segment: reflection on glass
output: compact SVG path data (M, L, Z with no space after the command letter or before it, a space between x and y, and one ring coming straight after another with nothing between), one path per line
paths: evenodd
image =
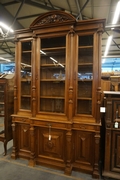
M64 37L57 37L55 38L41 39L41 48L40 52L41 56L40 67L40 111L51 112L64 113L65 95L65 68L66 44L66 38Z

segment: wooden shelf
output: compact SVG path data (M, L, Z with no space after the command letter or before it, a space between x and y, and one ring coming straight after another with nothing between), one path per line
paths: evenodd
M78 63L78 66L93 66L93 63L88 63L84 62L86 63Z
M57 83L63 82L66 80L64 79L42 79L39 81L48 82L57 82L55 83L59 82Z
M65 97L55 96L40 96L40 98L49 99L65 99Z
M65 47L54 47L52 48L43 48L40 50L45 51L50 51L61 50L65 50L67 48Z
M80 46L77 48L81 49L85 49L86 47L86 49L93 48L93 46Z
M92 100L92 98L86 97L79 97L76 99L83 100Z

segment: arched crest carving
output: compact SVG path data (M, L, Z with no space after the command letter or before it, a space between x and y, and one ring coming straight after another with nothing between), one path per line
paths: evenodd
M67 22L75 21L75 19L72 15L67 13L63 11L51 11L53 12L48 12L44 14L39 16L39 17L34 20L30 26L30 27L39 26L47 25L52 24Z

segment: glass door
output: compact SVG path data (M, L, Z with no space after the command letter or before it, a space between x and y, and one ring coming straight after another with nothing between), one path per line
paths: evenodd
M32 43L31 41L27 41L25 42L21 42L21 79L20 77L21 81L21 100L20 107L21 109L30 110L31 108L31 75L32 77L31 70L31 59L32 47Z
M65 73L66 57L66 37L64 36L62 37L54 37L43 39L41 39L40 59L40 103L39 107L40 107L39 111L49 112L64 113L65 111L65 79L66 71Z
M92 114L92 94L93 76L93 35L88 35L84 36L79 36L78 54L78 75L77 92L77 114L88 114L88 115Z

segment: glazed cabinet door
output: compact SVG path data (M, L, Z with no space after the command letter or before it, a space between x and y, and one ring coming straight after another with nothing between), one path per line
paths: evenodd
M19 83L20 81L19 88L20 86L19 91L20 89L19 95L20 93L19 109L24 110L32 111L31 110L31 80L32 72L31 68L32 60L32 41L30 40L25 40L27 41L23 41L19 42L19 47L21 51L20 56L21 61L20 59L21 64L20 67L21 68L19 72L20 72L20 79Z
M39 96L40 98L38 103L39 105L39 112L61 113L65 113L65 83L66 73L65 69L66 65L66 36L60 36L62 37L57 37L41 38L40 41L40 71L39 78L40 76L39 89Z
M87 121L88 123L95 122L99 121L100 118L97 118L100 116L99 112L99 108L97 104L98 98L98 88L100 85L100 73L101 69L99 64L100 64L98 56L98 47L99 49L98 42L98 34L94 33L89 34L91 33L86 32L86 34L84 33L77 34L77 46L76 57L76 61L74 64L74 74L76 74L76 80L74 80L75 84L74 85L75 93L74 91L75 103L75 113L74 118L75 120L84 122Z
M78 81L77 82L77 106L76 113L79 114L91 115L92 113L92 97L93 79L93 35L89 35L83 36L80 35L78 39L78 64L77 73L78 71L77 77Z

